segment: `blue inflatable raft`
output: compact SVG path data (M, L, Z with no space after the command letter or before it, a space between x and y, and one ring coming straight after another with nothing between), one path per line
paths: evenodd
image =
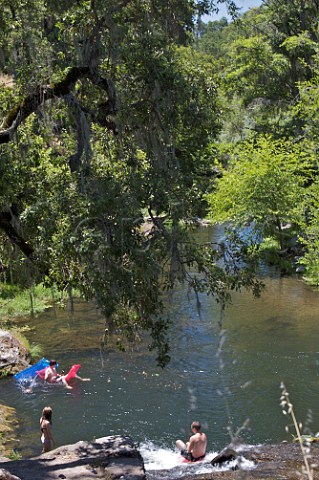
M40 361L24 370L14 375L15 378L20 382L24 382L31 381L37 375L37 371L39 371L49 366L50 362L49 360L43 357Z

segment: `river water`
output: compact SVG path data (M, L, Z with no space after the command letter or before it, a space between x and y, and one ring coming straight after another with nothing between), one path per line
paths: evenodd
M201 313L197 311L196 300L181 285L167 301L167 311L174 322L170 330L172 362L163 370L156 366L155 355L142 343L123 353L111 348L103 356L99 349L103 320L92 305L77 302L74 315L57 307L51 308L34 319L20 319L33 327L27 335L32 342L43 344L44 357L57 359L61 368L67 370L74 363L81 363L80 375L91 378L91 382L78 382L72 391L58 386L38 385L31 394L24 393L13 378L2 379L0 383L0 402L15 407L21 423L21 435L17 450L24 456L37 455L40 451L39 417L44 406L51 405L53 409L53 430L57 446L117 434L129 434L140 447L148 469L171 468L180 462L174 445L177 438L188 439L191 420L200 420L208 437L209 458L229 443L236 434L248 444L269 443L291 440L294 431L289 417L283 415L280 405L281 381L287 387L298 421L303 423L303 431L317 432L319 428L319 375L319 293L295 278L282 277L269 273L265 277L266 289L259 300L247 292L235 293L232 304L226 308L220 327L221 314L219 305L210 297L201 294ZM201 233L209 241L220 233L208 228Z

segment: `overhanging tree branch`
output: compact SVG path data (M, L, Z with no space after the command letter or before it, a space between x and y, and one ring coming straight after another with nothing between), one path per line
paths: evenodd
M10 142L18 128L21 124L45 102L54 98L63 97L71 93L76 82L82 78L88 78L95 85L107 92L108 96L108 100L104 105L104 125L115 133L117 133L116 128L114 123L105 121L108 115L116 114L116 94L114 85L111 81L100 76L99 74L88 67L72 67L66 74L63 80L54 84L37 86L35 91L26 96L21 102L8 113L3 122L0 131L0 144L2 144ZM98 117L94 120L98 121Z
M8 237L13 244L17 245L22 252L31 260L35 260L32 258L34 254L34 249L29 243L25 241L22 237L16 230L5 214L5 212L0 212L0 229L5 232Z

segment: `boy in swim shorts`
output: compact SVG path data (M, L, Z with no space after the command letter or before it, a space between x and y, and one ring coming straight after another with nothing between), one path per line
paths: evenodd
M193 433L189 440L186 444L181 440L176 440L176 445L180 451L182 456L191 462L195 462L203 459L206 455L207 439L206 434L200 431L201 429L201 425L199 421L194 421L191 425L191 429Z

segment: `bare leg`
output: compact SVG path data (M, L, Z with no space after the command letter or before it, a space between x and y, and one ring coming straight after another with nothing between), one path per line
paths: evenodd
M66 376L64 375L60 377L61 381L65 387L65 388L70 389L72 389L72 387L67 383Z
M45 453L50 451L52 449L51 442L49 441L45 441L45 443L43 445L42 452L40 453Z
M79 376L76 374L75 373L75 378L80 380L84 382L92 380L89 378L83 378Z
M186 450L187 447L185 443L181 440L177 440L176 443L177 448L181 451Z

